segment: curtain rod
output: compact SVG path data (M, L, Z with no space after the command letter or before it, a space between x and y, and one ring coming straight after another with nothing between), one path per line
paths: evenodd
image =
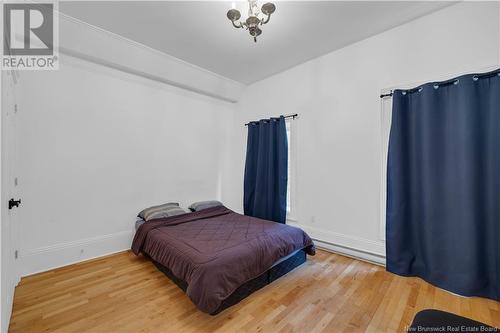
M500 76L500 69L495 69L490 71L482 73L474 74L472 73L468 74L464 74L460 76L450 79L442 81L434 82L434 88L436 89L441 86L445 86L454 84L458 84L461 77L468 76L472 75L472 79L475 81L485 78L490 78L496 76ZM427 84L425 83L411 89L401 89L404 93L420 92L422 89L422 85ZM380 98L391 97L393 96L393 90L390 90L389 93L383 94L380 95Z
M291 118L292 118L293 121L297 116L298 118L298 114L291 114L289 115L282 116L286 119ZM247 126L251 123L253 122L248 122L250 123L246 123L245 126Z

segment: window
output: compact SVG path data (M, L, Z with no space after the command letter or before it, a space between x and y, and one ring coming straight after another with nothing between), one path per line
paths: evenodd
M293 119L286 119L286 130L288 142L288 165L287 176L288 180L287 189L287 202L286 207L288 220L295 220L295 207L294 203L295 197L294 198L295 190L295 163L296 159L295 146L296 133Z
M391 123L392 113L392 98L382 98L381 101L381 145L382 149L381 168L381 176L380 199L381 204L380 209L379 237L381 240L385 240L386 209L387 189L387 167L388 147Z

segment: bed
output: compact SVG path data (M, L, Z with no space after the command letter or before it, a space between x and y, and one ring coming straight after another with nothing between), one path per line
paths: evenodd
M160 270L184 290L193 303L202 311L214 315L275 280L306 261L306 254L315 255L315 247L309 236L301 229L236 213L223 206L218 206L194 212L150 221L141 225L137 230L132 245L132 251L137 255L142 254L151 259Z

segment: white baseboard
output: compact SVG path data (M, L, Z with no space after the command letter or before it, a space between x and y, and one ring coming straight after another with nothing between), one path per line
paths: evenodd
M344 247L337 245L325 242L315 239L314 241L317 248L330 252L343 255L349 257L356 259L383 266L385 266L386 262L385 256L378 255Z
M54 245L21 251L19 253L18 260L19 276L26 276L87 260L126 250L130 248L134 234L133 230L121 232L68 242L60 243Z
M130 249L134 231L123 231L117 233L105 235L69 242L59 243L54 245L21 251L18 258L19 276L26 276L95 258ZM330 251L363 260L378 264L385 265L385 243L382 241L374 241L333 232L289 221L290 225L299 227L308 233L315 242L318 247Z
M358 237L338 233L289 221L288 224L303 229L314 240L316 245L320 248L337 253L358 259L381 265L385 265L385 242L381 240L375 241Z

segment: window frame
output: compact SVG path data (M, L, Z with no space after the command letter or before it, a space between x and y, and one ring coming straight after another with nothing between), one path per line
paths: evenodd
M381 156L380 167L381 172L380 181L381 179L380 188L380 206L379 229L379 240L386 241L386 213L387 191L387 165L390 131L392 120L392 97L390 98L381 98L380 110L381 128Z
M297 222L297 208L296 204L297 182L297 147L297 123L299 123L292 118L288 118L290 119L286 119L286 126L288 142L288 169L287 174L288 178L287 187L287 216L286 221Z

